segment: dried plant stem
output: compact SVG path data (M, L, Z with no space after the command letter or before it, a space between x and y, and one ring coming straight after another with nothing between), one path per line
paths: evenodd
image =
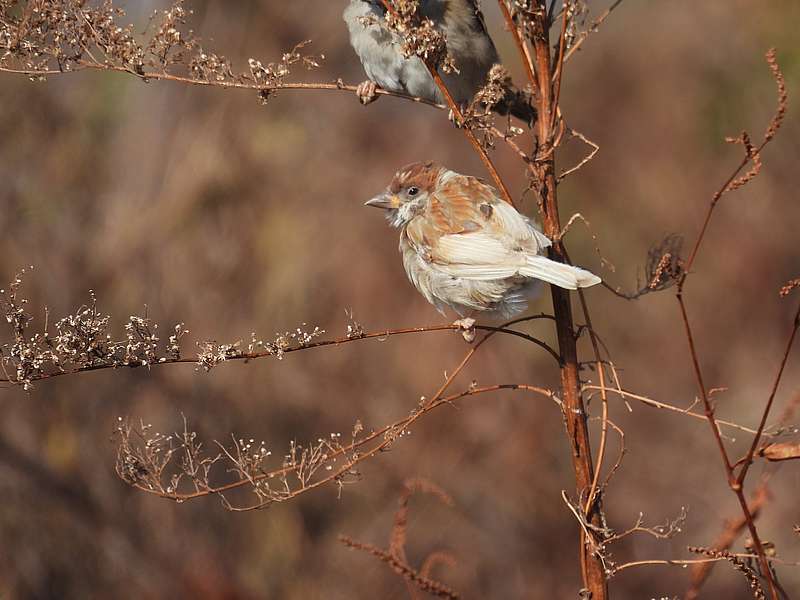
M280 349L281 353L285 354L323 347L340 345L367 339L382 339L394 336L420 333L450 331L460 331L460 325L452 324L437 325L375 331L325 340L312 341ZM199 364L198 358L166 358L160 361L145 365L141 363L132 363L124 367L119 365L109 364L104 364L81 367L71 370L58 371L37 376L36 381L69 375L93 371L124 368L150 368L163 365L183 363ZM498 327L482 325L475 325L475 329L481 331L506 334L523 339L539 346L547 351L556 361L560 361L560 356L554 349L544 342L528 334L506 328L521 321L517 320L503 326ZM255 352L241 352L225 358L224 362L239 360L246 361L276 356L274 349ZM539 314L524 319L524 320L553 319L550 315ZM10 383L15 381L7 375L0 378L0 383Z
M100 63L82 60L78 64L83 69L119 72L134 76L146 82L153 81L166 81L191 85L229 89L240 89L258 91L295 91L302 90L343 91L353 93L357 92L357 86L338 81L334 83L318 82L284 82L269 86L252 83L244 83L239 81L198 79L156 71L147 71L140 73L117 65ZM433 102L424 98L400 92L377 88L375 94L394 97L442 110L450 109L449 105ZM530 170L530 157L505 133L495 126L490 126L491 130L498 138L502 139ZM66 74L74 71L44 70L24 70L0 67L0 72L24 75L34 77L46 77ZM504 193L504 198L513 205L513 201L507 188L501 181L498 186ZM491 173L497 171L491 160L484 162ZM477 140L471 130L464 130L473 144ZM479 151L482 159L485 153L482 147Z
M704 382L692 330L687 313L683 293L682 281L678 289L677 298L679 303L684 330L688 342L692 365L703 404L706 417L712 430L712 435L720 452L725 472L729 486L736 496L739 503L756 550L763 575L766 579L772 600L779 600L778 593L763 546L741 484L736 477L719 430L708 390Z
M781 359L779 368L772 385L768 399L765 405L757 431L753 438L750 448L744 460L739 472L737 480L739 485L743 485L750 466L752 464L755 453L760 443L766 424L792 348L800 325L800 305L795 314L786 346Z
M605 368L601 358L598 340L592 325L591 318L583 290L578 290L580 301L587 326L596 362L596 370L598 374L602 408L601 423L601 433L592 483L586 501L584 512L587 516L591 513L598 491L598 485L605 456L609 422L608 413L608 402L607 389L605 383Z
M555 129L557 119L559 118L559 102L560 98L561 84L563 77L563 70L564 54L566 39L566 31L571 8L570 2L565 2L563 9L561 32L559 37L558 50L556 57L555 66L552 70L553 72L551 76L554 83L554 88L552 105L553 107L551 128Z
M512 206L515 206L513 199L508 189L496 168L487 151L477 138L470 127L463 126L462 129L489 172L503 199ZM464 118L460 108L453 98L435 67L428 64L427 66L436 84L442 92L459 126L464 123Z
M599 26L611 13L615 9L621 4L622 0L615 0L598 18L594 20L590 26L583 32L567 52L564 58L564 63L570 60L573 54L579 50L584 41L588 38L591 33L596 31Z
M632 399L654 408L662 409L674 412L705 421L708 418L703 414L695 413L688 409L680 408L676 406L655 400L649 397L633 393L617 387L606 387L606 392L618 394L623 400ZM756 430L726 420L716 419L717 425L729 427L747 433L755 434ZM599 391L603 388L592 384L582 386L584 390L595 390Z
M747 520L743 515L738 518L727 522L723 531L710 547L716 551L726 551L730 549L735 541L747 527ZM683 600L695 600L700 597L700 590L710 574L715 562L703 562L695 564L692 569L690 586ZM769 497L766 479L757 488L749 505L749 511L753 518L757 517Z
M558 210L555 167L553 151L555 138L554 126L557 107L553 102L553 65L551 59L546 2L537 0L538 11L532 23L534 29L532 42L535 61L536 89L535 99L538 116L536 132L539 151L534 163L540 188L541 204L543 211L545 234L555 241L549 253L551 258L566 262L567 258L563 243L558 237L561 227ZM592 487L594 472L586 414L580 390L577 348L570 296L567 290L551 286L559 349L561 356L561 389L562 407L569 441L578 497L582 498ZM606 573L600 557L593 552L594 541L586 538L592 534L582 527L580 552L583 582L592 600L605 600L608 596ZM586 516L587 522L599 528L603 527L600 503L595 502Z
M430 399L424 400L410 415L337 449L327 454L325 459L331 467L327 475L313 482L304 482L300 488L289 491L282 497L284 501L327 484L343 480L352 470L354 466L387 450L402 432L407 431L412 424L432 410L464 398L501 390L524 390L560 402L553 392L545 388L524 384L501 384L479 387L472 387L462 392L444 396L447 390L480 348L499 331L490 330L478 340L469 350L456 368L449 374L444 382ZM212 495L219 496L229 510L244 511L261 508L271 502L262 500L257 504L242 508L234 508L225 499L224 493L243 487L256 485L260 481L288 475L297 471L298 466L288 466L279 469L239 478L235 481L217 487L205 485L189 493L184 493L147 482L128 482L141 491L179 502ZM548 318L547 314L523 317L505 323L504 328L534 319ZM344 464L340 466L333 466L340 457Z
M438 408L445 406L452 406L454 402L469 397L473 397L502 390L525 391L559 402L555 394L550 390L532 385L516 384L498 384L474 388L446 396L436 395L427 402L425 406L406 417L370 433L364 437L355 441L328 455L326 460L330 461L352 454L354 450L359 450L357 457L346 460L346 464L338 469L331 471L329 475L292 492L283 498L284 501L343 478L352 467L385 451L393 444L394 439L384 439L378 442L378 438L384 438L392 432L406 430L421 417ZM248 486L263 480L289 474L295 471L297 467L284 467L249 478L244 478L215 487L205 487L190 493L168 492L136 483L131 484L141 491L167 499L179 502L215 495L219 496L232 490ZM227 509L241 512L262 508L265 504L236 509L228 505ZM448 379L442 387L447 388L461 370L457 369ZM460 366L464 366L474 354L474 347ZM378 443L365 450L362 448L374 441Z
M343 544L351 549L364 551L376 557L390 566L395 572L420 589L436 597L458 600L461 596L449 587L441 583L423 575L405 562L389 552L371 544L356 541L346 535L340 535L338 539Z
M756 554L742 553L731 553L724 556L703 558L701 559L653 559L636 561L630 562L614 567L613 572L615 575L624 570L635 567L646 566L679 566L711 564L718 562L730 560L730 557L745 559L754 559L758 558ZM800 562L785 561L775 557L769 557L769 563L781 564L789 566L800 566Z
M691 270L703 241L711 219L720 199L727 193L747 183L756 173L749 173L745 175L746 179L740 181L736 179L743 169L757 158L763 149L774 137L783 120L788 102L783 75L778 68L774 49L770 49L766 55L767 61L776 79L778 87L778 108L768 128L762 143L754 148L749 148L744 157L721 187L714 193L707 209L705 217L699 233L690 255L685 264L684 273L679 282L679 291L683 288L686 279Z
M451 110L457 125L461 127L474 149L486 167L503 199L511 206L515 206L511 195L495 166L486 149L479 141L470 127L462 126L465 120L461 109L448 90L437 69L437 65L428 60L421 58L438 88L442 93L450 110ZM398 16L396 10L392 4L391 0L382 0L383 4L389 13Z
M200 79L156 71L145 71L141 73L115 64L81 60L77 63L81 70L92 70L117 72L131 75L146 82L153 81L167 81L191 85L229 89L243 89L257 91L312 90L343 91L355 93L358 87L340 81L332 83L318 82L283 82L272 85L268 85L229 80L222 80ZM51 69L47 70L28 70L0 67L0 72L24 75L34 77L46 77L69 74L79 69L64 71ZM377 88L376 94L401 98L436 108L443 109L447 107L423 98L399 92Z
M710 547L716 550L729 550L736 540L747 527L747 520L741 515L737 518L726 519L723 530ZM763 507L770 499L769 483L772 477L780 467L780 462L763 473L758 485L752 493L749 508L754 519L758 517ZM685 600L695 600L700 597L700 590L709 576L715 563L706 563L693 566L689 589L685 596ZM782 428L793 419L795 414L800 406L800 393L796 393L782 413L777 423L777 428ZM750 432L756 434L755 430Z
M535 89L537 80L535 75L530 51L519 29L516 24L506 1L507 0L498 0L501 12L507 27L512 36L527 74L530 85Z
M754 453L760 439L799 325L800 307L795 318L787 346L769 398L762 414L762 418L746 460L738 476L728 454L721 436L708 389L705 385L692 329L687 311L684 293L685 283L698 254L713 215L720 200L725 194L746 185L761 170L760 152L774 137L783 120L788 102L784 79L776 62L775 52L772 48L766 55L766 60L776 80L778 91L778 107L767 129L762 142L757 148L753 146L747 133L743 133L740 138L726 141L742 144L745 148L745 156L721 187L712 196L701 228L677 285L676 298L679 304L682 322L688 345L692 365L705 413L721 456L728 484L738 501L758 556L762 575L766 579L771 599L778 600L778 590L744 492L743 482ZM754 166L740 177L742 171L750 162Z

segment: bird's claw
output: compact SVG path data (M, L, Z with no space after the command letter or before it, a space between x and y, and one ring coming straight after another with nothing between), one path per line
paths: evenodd
M451 109L449 109L448 114L448 121L451 122L457 129L460 126L455 114L455 112Z
M360 102L364 105L366 105L378 99L378 95L376 92L377 88L377 84L369 79L360 83L356 88L356 94Z
M448 112L448 121L452 123L458 129L462 128L463 124L463 119L465 114L466 106L462 105L459 109L461 116L461 120L454 110L451 107Z
M476 339L475 319L467 317L454 321L453 325L456 326L461 333L463 338L469 343L471 343Z

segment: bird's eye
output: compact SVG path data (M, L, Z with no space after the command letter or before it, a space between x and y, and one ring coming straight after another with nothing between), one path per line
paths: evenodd
M407 193L410 196L416 196L419 192L420 191L418 187L414 186L408 188Z

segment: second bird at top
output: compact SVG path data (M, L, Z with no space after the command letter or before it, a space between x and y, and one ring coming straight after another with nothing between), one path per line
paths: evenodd
M358 93L363 102L368 102L375 98L375 85L387 90L405 93L439 103L444 103L444 98L423 61L418 57L404 58L402 50L402 39L387 27L385 21L386 8L381 0L351 0L343 15L349 29L351 44L359 57L369 80L359 86ZM486 84L489 70L501 61L488 33L481 13L473 0L420 0L421 17L431 19L446 36L447 48L454 61L458 72L442 73L442 78L448 90L459 105L467 105L476 93ZM503 100L493 108L500 114L511 114L530 124L535 119L535 112L525 93L509 88Z

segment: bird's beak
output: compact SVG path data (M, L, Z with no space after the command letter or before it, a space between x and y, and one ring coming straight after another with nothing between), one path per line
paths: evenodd
M383 209L387 210L400 208L400 200L396 195L386 191L367 201L364 205Z

